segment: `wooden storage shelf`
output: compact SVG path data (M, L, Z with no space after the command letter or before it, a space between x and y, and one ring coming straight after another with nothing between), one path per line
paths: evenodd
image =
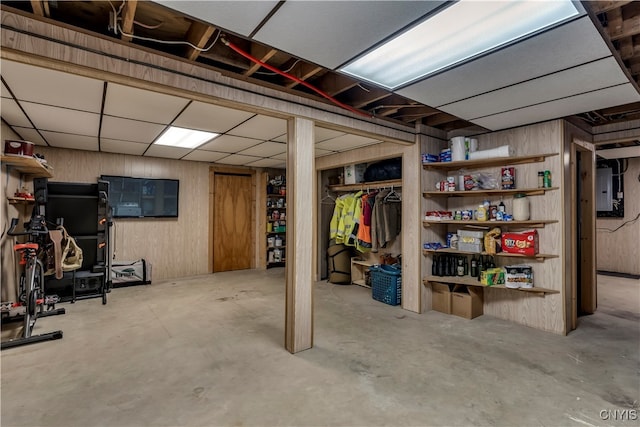
M35 203L35 199L30 199L18 197L7 197L8 202L11 204L30 204Z
M538 254L530 256L527 255L501 252L494 254L488 254L487 252L483 252L479 253L475 252L461 251L456 249L446 248L440 249L423 249L423 256L431 253L436 254L449 254L472 255L495 256L497 257L514 258L533 259L539 261L544 261L545 259L558 258L558 255L550 254Z
M366 283L366 275L369 269L373 264L372 263L355 257L351 257L351 283L360 286L367 288L371 288L371 286Z
M499 157L487 159L467 160L447 162L443 162L423 163L423 168L425 169L444 170L442 171L461 169L472 169L492 167L496 166L515 165L539 162L543 161L548 157L555 156L559 153L549 153L545 154L541 154L521 156L511 157Z
M499 285L487 286L480 283L477 279L469 277L447 276L433 276L429 275L424 278L424 283L433 282L457 284L495 289L503 289L542 295L549 294L557 294L559 291L551 289L539 287L527 288L509 288L503 285Z
M53 178L53 171L50 166L46 166L41 162L32 157L22 157L2 155L0 159L2 164L14 167L18 171L23 174L32 176L33 177L40 177Z
M454 191L429 191L423 192L423 197L476 197L498 195L512 195L520 193L523 193L529 196L544 195L546 191L556 190L560 187L547 187L545 188L536 188L514 189L477 190L461 191L458 190Z
M286 245L278 246L268 246L267 244L267 248L268 250L271 249L285 249L286 247Z
M486 226L487 228L496 226L526 228L543 228L548 224L557 223L559 220L541 220L511 221L489 221L467 220L423 220L423 226L429 226L437 224L453 224L461 226L469 225L480 226Z
M362 190L380 188L391 187L395 187L402 188L402 180L389 180L387 181L378 181L361 183L351 184L347 184L329 185L328 187L331 191L338 192L345 192Z

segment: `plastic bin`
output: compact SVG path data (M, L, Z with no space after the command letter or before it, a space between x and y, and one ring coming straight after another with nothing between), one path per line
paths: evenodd
M402 274L400 268L389 265L377 265L370 268L372 292L373 299L390 305L399 305L401 302L401 292Z

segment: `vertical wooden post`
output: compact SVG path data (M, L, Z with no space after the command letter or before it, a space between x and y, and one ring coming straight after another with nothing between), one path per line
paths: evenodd
M308 119L292 118L288 121L287 169L287 196L286 302L285 331L285 347L289 352L294 353L311 348L313 344L313 263L316 220L315 201L315 177L314 122Z

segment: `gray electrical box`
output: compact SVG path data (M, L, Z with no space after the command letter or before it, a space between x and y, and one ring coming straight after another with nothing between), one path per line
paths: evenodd
M612 168L598 168L596 171L596 210L609 212L613 211L613 199L612 176Z

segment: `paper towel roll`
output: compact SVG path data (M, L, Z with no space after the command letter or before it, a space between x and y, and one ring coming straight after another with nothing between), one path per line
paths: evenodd
M461 161L466 159L466 150L465 137L455 137L451 139L451 147L452 161Z
M509 157L514 155L513 151L509 145L499 147L495 148L486 150L482 150L469 153L469 160L485 159L495 157Z

